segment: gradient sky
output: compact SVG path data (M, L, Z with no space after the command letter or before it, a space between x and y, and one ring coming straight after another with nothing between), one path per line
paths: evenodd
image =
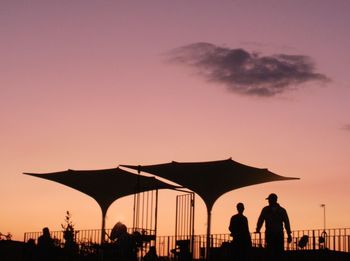
M350 73L349 0L325 1L320 0L212 1L43 1L1 0L0 5L0 122L0 141L1 213L0 232L13 234L15 239L22 240L24 232L39 231L46 225L52 230L60 230L67 210L71 212L76 229L100 228L101 219L100 209L94 200L83 194L60 184L23 175L22 172L46 173L68 169L99 169L116 167L120 164L153 164L172 161L205 161L231 158L245 164L268 169L280 175L298 177L299 181L276 182L247 187L227 193L216 202L213 209L212 233L228 233L228 223L238 201L245 203L250 230L254 231L257 219L269 193L278 193L280 204L287 208L293 230L323 228L323 210L319 204L326 204L327 228L350 227L349 185L350 181ZM169 213L169 204L175 206L175 192L160 191L159 235L174 235L174 221ZM107 227L111 227L119 220L131 226L131 197L116 200L107 213ZM196 234L204 234L206 226L205 207L198 196L196 202Z

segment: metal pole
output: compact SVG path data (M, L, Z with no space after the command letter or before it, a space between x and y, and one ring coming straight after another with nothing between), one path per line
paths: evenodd
M194 213L195 201L195 194L193 193L191 193L191 222L190 220L191 224L191 247L192 257L193 259L194 251L194 219L195 211Z
M211 208L207 207L207 224L206 247L206 260L209 260L210 256L211 239Z
M324 246L322 247L327 248L327 240L326 225L326 206L325 204L321 204L321 206L323 209L323 221L324 229L322 234L324 238L324 244L323 242Z
M326 231L326 205L325 204L321 204L321 206L323 209L323 220L324 222L323 221L324 225L324 231Z
M158 189L156 189L156 195L155 210L155 225L154 223L155 236L154 245L156 245L157 233L157 229L158 221L157 223L158 217ZM152 205L153 203L153 198L152 200Z

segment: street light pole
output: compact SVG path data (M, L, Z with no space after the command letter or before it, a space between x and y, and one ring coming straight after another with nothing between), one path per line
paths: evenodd
M321 204L322 209L323 208L324 230L321 234L320 239L319 237L319 242L323 244L323 248L326 248L327 246L327 240L326 223L326 206L325 204Z

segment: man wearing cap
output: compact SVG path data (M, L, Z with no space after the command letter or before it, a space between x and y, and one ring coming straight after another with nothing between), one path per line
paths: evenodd
M268 260L280 260L283 254L284 248L284 242L283 225L287 232L288 238L288 244L292 241L290 224L288 216L287 211L277 203L277 196L275 193L271 193L267 198L269 205L263 208L257 222L256 232L259 233L262 226L265 221L266 232L265 230L266 247L267 251L270 258L272 258Z

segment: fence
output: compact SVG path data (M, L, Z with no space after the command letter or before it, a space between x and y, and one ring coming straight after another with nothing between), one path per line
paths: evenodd
M293 231L292 235L293 237L293 243L289 245L289 249L293 250L300 249L298 245L301 239L304 235L308 237L308 242L303 249L308 250L323 249L327 249L335 251L350 252L350 228L336 228L338 229L314 230L301 230Z
M292 243L284 245L286 250L311 250L326 249L350 253L350 228L337 228L335 229L328 229L324 230L320 229L312 230L298 230L292 232ZM175 236L157 236L152 243L156 248L159 256L171 256L172 254L171 250L176 248L176 240ZM76 243L83 245L98 245L101 237L101 230L96 229L92 230L76 230ZM206 244L206 235L195 235L193 245L193 259L199 259L204 256ZM211 237L211 248L217 248L231 241L229 234L213 234ZM264 233L259 234L253 233L251 234L253 247L265 247ZM26 242L30 239L37 240L42 233L40 232L29 232L24 234L24 241ZM54 231L50 234L59 244L63 244L64 240L62 231ZM145 231L141 234L152 234L153 231ZM146 244L143 252L147 251L150 244ZM186 239L191 240L184 235L182 238L176 238L182 240ZM111 230L107 228L106 232L109 236ZM304 238L304 245L300 244L302 238ZM107 242L110 242L108 238L107 236Z

